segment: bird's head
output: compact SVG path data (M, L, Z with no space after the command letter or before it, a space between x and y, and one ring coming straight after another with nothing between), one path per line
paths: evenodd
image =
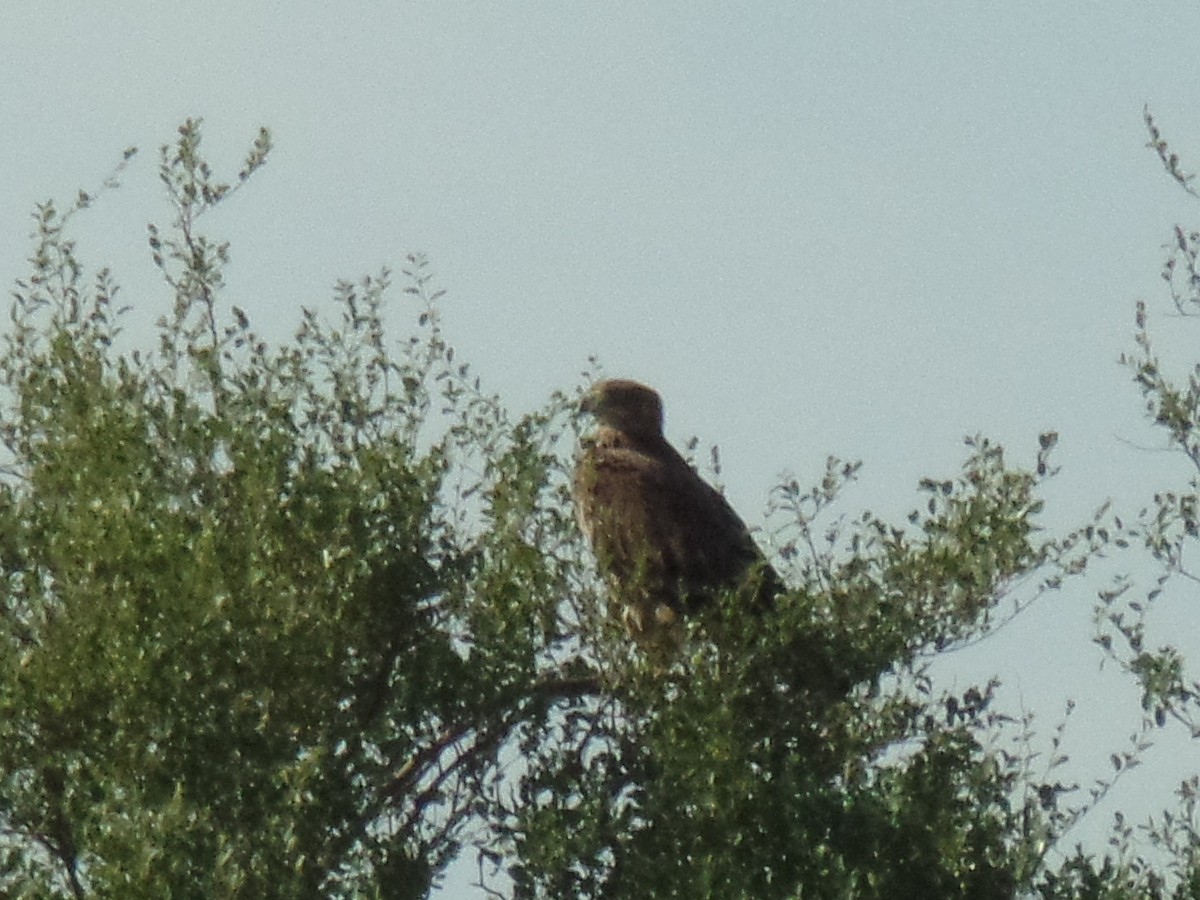
M585 394L580 403L580 411L594 416L602 426L611 427L637 436L650 437L661 437L663 424L663 407L659 394L648 386L631 380L611 379L598 382Z

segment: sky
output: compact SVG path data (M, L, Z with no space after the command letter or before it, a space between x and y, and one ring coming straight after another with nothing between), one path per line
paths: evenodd
M1188 366L1200 324L1174 316L1158 274L1173 225L1200 223L1200 207L1166 178L1146 142L1142 108L1149 103L1171 143L1200 169L1199 11L1164 2L761 2L553 3L209 2L176 8L148 0L64 1L6 8L0 45L0 279L22 276L34 203L97 187L129 145L140 147L121 187L78 222L79 251L86 263L111 266L137 321L152 322L169 301L145 249L145 224L171 218L156 178L156 152L187 116L203 116L208 158L232 178L261 124L272 128L276 150L252 183L207 221L233 245L226 301L244 308L259 331L282 340L297 326L300 307L328 305L335 281L402 266L407 252L426 252L441 288L444 330L460 356L516 411L539 407L555 389L573 389L594 354L608 375L639 378L663 392L669 438L720 445L726 494L750 523L761 522L771 487L785 474L815 482L830 455L864 461L863 474L842 500L847 515L868 508L898 521L918 501L917 478L952 475L965 457L962 436L981 432L1003 442L1016 462L1032 463L1040 431L1058 430L1060 474L1047 489L1047 528L1081 525L1106 498L1130 517L1162 487L1183 487L1189 472L1145 421L1141 399L1117 357L1132 348L1134 302L1145 299L1165 354ZM1000 673L1012 708L1033 712L1045 733L1058 723L1067 696L1079 701L1066 738L1082 784L1099 775L1138 722L1137 697L1090 644L1093 581L1046 598L996 637L946 663L950 682ZM1195 766L1196 746L1170 732L1079 835L1097 841L1113 809L1150 813ZM1171 590L1154 626L1200 653L1196 590ZM477 897L460 866L439 897ZM1133 557L1111 563L1149 582L1153 572ZM397 328L412 320L397 290Z

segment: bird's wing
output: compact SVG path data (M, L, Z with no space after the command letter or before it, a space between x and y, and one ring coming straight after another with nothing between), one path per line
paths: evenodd
M577 468L576 501L581 523L592 542L601 565L620 580L642 579L648 588L663 593L663 600L678 608L681 593L699 601L723 586L734 584L755 564L766 563L741 519L717 491L705 482L664 440L659 446L633 448L602 443L586 449Z

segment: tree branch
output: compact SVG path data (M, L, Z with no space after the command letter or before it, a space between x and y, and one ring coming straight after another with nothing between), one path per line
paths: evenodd
M445 729L412 756L379 791L380 809L365 814L358 822L358 829L365 828L383 809L407 798L412 805L400 830L409 831L417 824L427 807L436 800L448 780L470 769L472 763L496 749L521 722L538 718L548 705L560 700L573 701L602 693L602 682L595 677L545 679L522 691L509 702L501 702L499 709L480 721L463 721ZM432 769L446 753L474 736L473 743L455 753L454 757L430 778Z

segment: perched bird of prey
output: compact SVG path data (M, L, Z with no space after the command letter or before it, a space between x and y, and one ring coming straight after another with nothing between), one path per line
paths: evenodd
M697 474L663 436L662 400L653 389L631 380L606 380L595 384L582 400L581 411L593 415L600 425L591 440L584 440L574 473L573 494L578 522L592 546L601 572L608 578L628 629L635 639L655 641L654 633L676 621L681 614L691 613L722 590L739 587L750 602L767 605L784 589L780 578L758 549L744 523L721 495Z

